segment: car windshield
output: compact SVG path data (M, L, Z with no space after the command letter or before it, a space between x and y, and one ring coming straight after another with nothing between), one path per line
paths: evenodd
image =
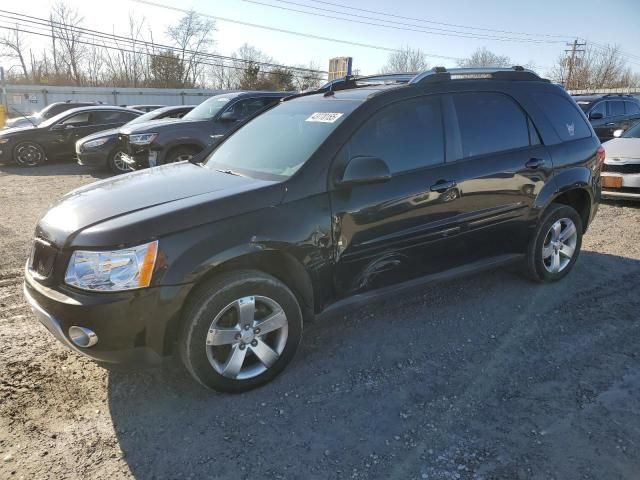
M186 120L210 120L234 97L227 95L221 95L219 96L215 96L208 99L196 107L182 118Z
M586 113L592 104L594 102L582 101L577 101L578 106Z
M159 110L153 110L135 118L126 124L126 126L142 123L149 121L156 120L158 116L162 115L166 110L157 111Z
M640 138L640 121L625 131L621 137L624 138Z
M284 102L258 116L236 131L225 141L205 160L204 164L207 168L219 170L228 170L249 176L253 175L275 180L290 177L304 164L330 134L360 103L356 101L328 99L313 99L309 98Z

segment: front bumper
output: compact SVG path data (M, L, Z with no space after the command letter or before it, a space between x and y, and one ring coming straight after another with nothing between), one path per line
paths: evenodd
M604 172L600 175L603 177L621 177L621 189L607 188L603 187L602 192L602 197L605 198L619 199L640 200L640 173L629 174L609 172Z
M87 150L89 151L77 152L77 163L82 166L91 166L102 167L106 166L106 162L107 162L105 153L97 151Z
M158 152L154 150L143 150L133 154L129 153L123 154L122 159L124 161L133 169L136 170L154 167L157 166L158 158Z
M177 325L182 304L189 289L185 286L158 287L128 292L106 293L77 292L64 289L52 289L39 284L27 271L24 286L24 296L38 319L57 340L74 351L99 361L114 363L136 362L147 363L158 363L163 356L170 354L174 339L173 330ZM82 348L74 344L69 337L69 329L73 326L85 327L96 333L99 342L90 347Z

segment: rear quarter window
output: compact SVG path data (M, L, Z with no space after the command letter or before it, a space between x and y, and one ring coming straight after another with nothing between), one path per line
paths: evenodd
M592 134L589 126L575 103L560 95L553 93L535 92L530 94L538 106L544 113L558 135L564 141L570 141L590 137Z

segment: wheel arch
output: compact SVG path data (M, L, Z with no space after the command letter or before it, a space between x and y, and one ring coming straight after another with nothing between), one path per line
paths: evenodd
M180 315L173 319L167 326L165 334L164 350L166 354L171 352L181 324L184 320L182 312L189 299L198 289L202 285L219 275L237 270L254 270L271 275L286 285L294 294L298 300L303 314L303 321L311 320L314 313L314 290L311 278L304 266L291 254L278 250L259 250L248 248L243 248L241 253L236 249L218 257L217 261L210 267L200 274L184 300Z

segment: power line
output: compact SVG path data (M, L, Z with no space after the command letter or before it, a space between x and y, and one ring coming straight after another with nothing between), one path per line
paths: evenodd
M371 10L320 0L307 0L311 2L328 5L350 10L363 12L378 15L385 16L407 20L415 21L458 28L463 28L475 30L486 31L497 33L547 37L553 38L566 39L572 36L537 33L527 33L514 31L494 29L481 27L476 27L430 20L422 18L410 17L403 16L386 12ZM293 3L283 0L274 0L284 3ZM318 8L309 6L309 8Z
M74 41L79 44L113 50L120 52L136 54L158 58L174 60L177 58L175 57L164 54L138 50L132 50L119 45L114 46L105 44L106 43L100 44L79 39L75 39ZM212 63L204 61L198 61L198 65L203 65L215 67L221 67L243 71L246 69L240 66L216 63ZM49 33L45 33L29 30L22 28L18 31L28 34L51 38L56 38ZM0 29L16 31L16 27L12 25L8 26L0 25ZM264 72L268 74L284 76L289 74L285 72ZM43 28L35 25L28 28ZM0 20L0 22L8 22L5 20Z
M565 40L548 40L490 35L471 32L465 32L434 27L426 27L418 25L381 19L367 16L346 13L335 10L312 7L300 3L284 0L275 0L283 3L296 5L308 8L312 8L324 11L360 18L396 24L397 25L389 25L354 19L341 17L276 5L256 0L240 0L249 3L309 15L322 17L355 23L405 31L409 31L433 35L448 36L464 38L497 41L530 43L564 43Z
M55 21L0 9L0 18L5 18L19 22L26 22L29 28L40 28L44 27L48 30L53 27L74 32L78 32L96 37L117 43L118 40L131 44L138 44L157 49L181 53L182 49L163 44L159 44L140 39L135 39L91 29L63 24ZM187 48L183 53L192 54L196 54L200 57L204 57L218 59L224 61L229 61L247 63L273 68L279 68L301 72L327 74L328 72L324 71L299 67L295 67L261 61L252 61L206 52L198 52Z
M309 38L320 40L333 42L385 51L394 52L400 51L398 49L363 43L323 36L311 34L258 24L213 15L199 12L197 12L199 15L220 21L267 30ZM133 2L188 14L189 10L170 6L147 0L131 0ZM451 60L459 60L461 58L434 54L425 53L426 56L436 58Z

